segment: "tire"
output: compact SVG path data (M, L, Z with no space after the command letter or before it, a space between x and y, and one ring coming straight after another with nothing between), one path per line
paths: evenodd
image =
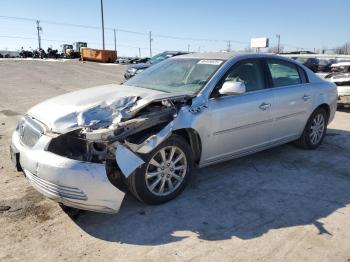
M323 140L326 133L328 120L328 116L325 110L321 108L317 108L312 114L309 119L300 138L294 142L296 146L306 149L314 149L318 148L321 144ZM319 121L323 121L323 128L317 129L316 127L319 122ZM316 131L317 134L315 139L315 133ZM318 133L316 130L316 129L320 131ZM314 132L312 131L315 129L315 132Z
M177 135L173 135L162 143L148 154L142 155L143 159L146 162L132 174L128 177L127 182L129 190L137 199L148 204L155 205L167 202L178 196L185 188L190 178L192 166L193 166L192 151L185 139ZM166 162L162 161L163 157L167 160ZM172 155L172 161L169 161ZM178 157L180 159L175 163ZM163 192L161 188L163 185ZM161 152L164 152L163 156Z

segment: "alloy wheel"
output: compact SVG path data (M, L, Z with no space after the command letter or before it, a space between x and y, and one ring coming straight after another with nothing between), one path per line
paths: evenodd
M325 129L325 119L323 115L321 114L317 114L313 120L310 129L310 142L314 145L318 144L321 140L323 136Z
M179 147L175 146L168 146L161 149L155 153L149 162L146 171L145 177L148 190L153 194L159 196L164 196L168 195L172 193L180 186L183 181L187 171L188 167L188 162L185 154Z

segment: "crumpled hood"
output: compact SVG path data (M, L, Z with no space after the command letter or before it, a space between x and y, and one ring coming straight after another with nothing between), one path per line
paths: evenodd
M28 114L46 125L52 132L65 133L77 129L85 121L92 121L95 119L87 119L93 117L95 113L96 118L104 118L113 117L114 110L127 106L131 106L138 98L142 98L139 102L145 99L150 101L154 98L161 97L165 95L169 96L169 94L159 91L123 85L110 84L112 85L107 85L90 88L77 91L58 96L47 100L35 106L28 111ZM107 112L100 113L99 109L108 109ZM86 112L93 112L88 114L83 115ZM108 107L114 107L111 109Z

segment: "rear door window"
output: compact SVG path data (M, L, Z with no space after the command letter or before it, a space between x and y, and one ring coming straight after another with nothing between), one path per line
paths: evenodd
M271 74L273 85L275 87L279 87L295 85L301 84L302 82L297 66L292 63L286 61L275 59L268 59L267 62L268 67Z

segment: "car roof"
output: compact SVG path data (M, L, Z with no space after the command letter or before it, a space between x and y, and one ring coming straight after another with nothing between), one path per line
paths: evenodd
M162 53L169 54L188 54L188 52L182 51L165 51Z
M275 55L277 54L263 53L262 53L240 52L206 52L202 53L189 53L191 54L177 56L170 59L181 59L185 58L190 59L199 59L206 60L204 59L219 60L228 60L239 56L243 58L276 58L290 61L295 62L295 61L285 56Z
M192 53L184 55L178 56L175 58L182 58L201 59L214 59L227 60L238 55L248 54L249 53L237 52L204 52L202 53Z

